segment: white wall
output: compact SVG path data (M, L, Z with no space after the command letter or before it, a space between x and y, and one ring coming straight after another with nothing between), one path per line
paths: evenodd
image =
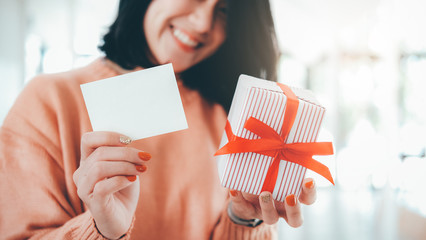
M13 103L23 84L24 74L24 40L26 25L24 15L24 7L23 0L1 0L0 3L0 124L12 103Z
M119 0L0 0L0 111L0 124L2 123L10 107L26 82L36 75L42 73L50 73L64 71L80 66L85 65L100 55L97 47L103 34L114 19Z

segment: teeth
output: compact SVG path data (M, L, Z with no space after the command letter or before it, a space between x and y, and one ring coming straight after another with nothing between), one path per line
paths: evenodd
M175 28L174 29L173 33L175 37L179 39L182 43L191 47L195 47L199 44L197 42L191 39L190 38L190 37L180 30Z

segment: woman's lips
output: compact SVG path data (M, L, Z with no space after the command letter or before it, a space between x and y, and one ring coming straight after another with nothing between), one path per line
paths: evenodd
M172 27L172 32L173 36L177 42L180 47L184 50L188 52L191 52L197 49L201 44L201 43L191 36L184 31L178 28L174 27Z

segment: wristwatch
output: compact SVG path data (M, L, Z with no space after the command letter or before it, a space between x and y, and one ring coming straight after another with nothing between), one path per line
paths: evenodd
M232 208L232 202L233 201L229 202L227 211L228 215L232 222L233 222L240 225L251 227L256 227L263 223L263 220L259 219L250 219L248 220L240 218L233 213Z

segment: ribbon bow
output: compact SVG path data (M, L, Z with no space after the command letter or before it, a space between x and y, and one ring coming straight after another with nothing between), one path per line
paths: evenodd
M216 152L214 156L237 153L252 152L272 157L274 158L269 168L261 192L266 191L273 192L278 174L280 160L284 160L297 164L314 171L321 175L334 184L333 179L329 170L326 166L317 161L312 158L313 155L329 155L333 154L332 142L291 143L286 143L287 138L295 119L299 103L297 98L290 88L285 85L277 83L287 97L282 134L278 134L275 130L266 124L255 118L251 117L244 123L244 128L252 132L260 137L260 139L246 139L233 134L229 121L227 121L225 129L229 142Z

